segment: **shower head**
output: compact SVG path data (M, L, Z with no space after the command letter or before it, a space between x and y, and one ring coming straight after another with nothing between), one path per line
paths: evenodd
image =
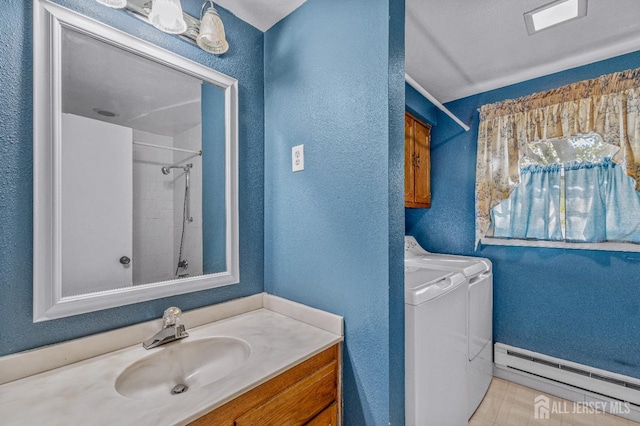
M164 166L163 166L161 170L164 175L168 175L170 172L170 167Z

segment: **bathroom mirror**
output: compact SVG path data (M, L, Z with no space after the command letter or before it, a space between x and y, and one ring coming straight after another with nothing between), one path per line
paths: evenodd
M34 318L35 322L231 284L239 282L237 184L237 80L45 0L37 0L34 6Z

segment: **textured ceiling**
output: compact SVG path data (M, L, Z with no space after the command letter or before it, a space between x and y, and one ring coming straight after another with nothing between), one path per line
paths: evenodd
M608 58L640 49L640 0L588 0L588 16L529 36L525 26L523 14L550 2L550 0L448 0L406 0L406 72L442 103L449 101Z
M200 94L202 81L196 78L102 42L72 30L63 27L62 34L62 108L63 112L100 120L162 135L173 136L200 124L201 118ZM98 110L113 112L116 117L105 117L99 114Z
M588 0L588 13L586 17L528 36L522 14L547 4L552 0L406 0L406 72L441 102L449 101L612 57L640 49L640 0ZM265 31L303 4L305 0L218 0L219 4L258 29Z
M303 4L307 0L216 0L216 3L233 13L234 15L264 32Z

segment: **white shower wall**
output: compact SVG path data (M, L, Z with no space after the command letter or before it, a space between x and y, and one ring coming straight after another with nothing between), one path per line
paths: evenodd
M173 164L173 151L133 144L133 284L137 285L173 279L175 271L174 252L174 238L172 230L176 227L175 222L181 218L174 218L174 204L173 181L175 168L170 175L163 175L161 167ZM133 130L133 141L173 147L173 138L142 131Z
M132 286L132 268L119 262L122 256L132 257L132 209L131 173L132 155L131 148L132 132L129 128L72 114L64 113L62 117L61 172L61 219L62 237L61 246L63 297Z
M192 164L190 184L190 210L194 221L186 224L182 259L188 259L189 264L187 269L180 269L178 274L203 275L203 262L202 255L203 251L202 236L202 157L194 154L174 151L172 164L183 167L187 164ZM177 169L173 169L172 174L174 184L173 213L174 217L173 240L173 253L174 265L177 265L180 249L184 200L185 180L184 171ZM198 125L175 136L173 141L174 147L196 151L202 150L202 126Z
M185 230L185 241L182 258L189 261L188 269L179 269L177 274L202 275L203 271L202 252L202 160L198 155L133 144L133 284L137 285L174 279L180 251L180 244L182 229L185 182L184 170L171 168L171 173L167 175L162 174L162 166L184 166L192 162L191 177L191 198L190 203L193 222L187 224ZM172 137L133 129L133 141L199 151L201 147L201 125Z

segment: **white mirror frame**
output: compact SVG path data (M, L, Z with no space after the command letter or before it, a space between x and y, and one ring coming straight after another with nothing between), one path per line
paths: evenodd
M237 80L87 17L46 0L35 0L34 5L34 83L33 162L34 186L33 321L38 322L176 295L238 283L239 279L238 194L238 84ZM61 35L63 26L92 36L110 44L181 71L223 89L225 93L226 171L225 192L226 214L226 272L197 276L68 297L62 297L61 221L61 152Z

